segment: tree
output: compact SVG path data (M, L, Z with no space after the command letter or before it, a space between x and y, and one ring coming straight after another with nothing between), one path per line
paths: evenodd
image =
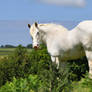
M32 48L32 44L29 44L25 47L29 48Z
M1 48L4 48L4 45L1 45Z

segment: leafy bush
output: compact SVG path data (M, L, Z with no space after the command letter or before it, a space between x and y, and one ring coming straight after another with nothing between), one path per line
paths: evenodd
M72 86L73 89L72 92L92 92L92 79L89 78L87 74L86 77L81 79L81 81L77 82L73 82L71 86Z
M27 73L27 72L26 68L29 61L30 61L28 56L26 48L25 48L20 45L20 46L17 47L13 55L6 57L0 61L0 85L1 87L4 83L5 84L6 81L11 81L15 75L16 78L21 77L25 77Z
M56 69L56 65L51 62L50 55L49 57L47 50L45 49L47 48L42 45L40 49L38 50L33 50L29 53L28 51L27 53L27 49L20 45L19 45L14 52L14 54L5 58L4 59L0 61L0 86L4 85L7 81L12 81L12 79L14 83L13 77L15 77L16 80L21 80L23 78L27 78L30 74L33 75L37 75L37 78L41 81L42 89L41 88L40 92L63 92L61 91L67 92L73 87L70 85L72 82L73 81L77 80L77 81L81 79L86 72L86 71L88 68L88 66L86 58L81 58L83 59L73 61L65 62L63 64L64 67L60 67L60 69ZM35 83L36 87L34 87L36 90L37 85ZM7 86L11 85L9 83L5 85L9 85ZM34 90L32 87L31 89L34 91ZM17 86L14 84L13 82L14 86Z
M13 78L13 81L11 82L7 82L5 85L0 88L0 92L38 92L38 89L39 91L42 85L41 82L38 77L37 75L29 75L28 78L23 78L25 79L21 78L19 79Z
M73 60L69 61L70 72L71 72L69 79L73 81L79 81L81 78L82 76L83 78L86 73L86 71L87 73L89 69L88 64L88 62L86 57L83 57L77 60Z

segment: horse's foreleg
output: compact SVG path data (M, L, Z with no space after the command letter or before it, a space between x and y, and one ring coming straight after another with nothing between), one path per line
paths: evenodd
M59 67L59 57L56 57L56 58L57 70Z
M88 60L89 70L90 78L92 78L92 51L86 51L86 55Z
M56 57L51 56L51 59L53 63L56 61Z
M58 70L59 66L59 57L55 57L51 56L51 59L53 63L56 63L57 67Z

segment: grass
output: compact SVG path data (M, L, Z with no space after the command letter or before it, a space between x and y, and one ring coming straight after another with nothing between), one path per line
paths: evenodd
M13 53L16 48L0 48L0 57L2 57L13 54ZM31 49L27 49L29 53L31 50Z
M90 79L87 75L86 77L81 79L79 82L71 84L73 85L73 91L71 92L92 92L92 79Z
M15 49L16 48L0 48L0 56L4 56L7 55L12 54Z

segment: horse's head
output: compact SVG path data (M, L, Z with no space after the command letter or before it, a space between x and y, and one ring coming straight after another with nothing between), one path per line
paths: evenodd
M28 26L30 30L30 33L32 38L33 44L33 48L38 49L40 44L40 39L41 41L40 36L40 35L37 22L36 22L31 26L29 23Z

